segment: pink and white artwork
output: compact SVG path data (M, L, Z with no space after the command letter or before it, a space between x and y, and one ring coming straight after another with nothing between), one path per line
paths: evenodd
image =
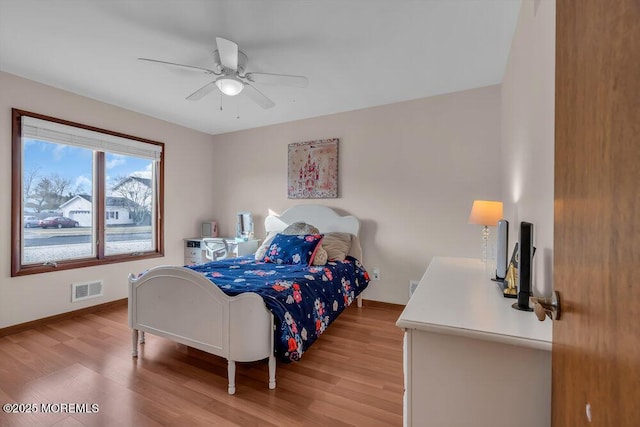
M332 139L293 143L288 145L288 199L338 198L338 138Z

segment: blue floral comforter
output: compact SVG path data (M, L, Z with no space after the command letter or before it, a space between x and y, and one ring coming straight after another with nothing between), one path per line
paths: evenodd
M281 265L254 261L253 257L241 257L216 261L205 264L187 267L203 274L217 285L226 294L233 296L246 292L258 293L263 299L267 308L273 313L276 325L275 336L275 356L284 361L297 361L311 345L337 317L368 286L369 276L359 260L349 256L343 261L329 261L325 266Z

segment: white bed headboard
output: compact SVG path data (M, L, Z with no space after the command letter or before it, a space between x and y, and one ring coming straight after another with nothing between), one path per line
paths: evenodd
M265 218L265 228L267 233L277 233L283 231L287 226L296 222L304 222L312 225L318 228L321 233L334 232L343 232L353 234L351 249L349 254L362 261L362 252L359 240L359 232L360 224L358 219L354 216L341 216L331 208L321 205L306 204L308 205L297 205L290 208L279 215L270 215Z

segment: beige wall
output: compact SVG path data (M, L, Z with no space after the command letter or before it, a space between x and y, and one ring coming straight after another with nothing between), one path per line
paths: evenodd
M0 72L0 207L0 293L0 328L92 305L127 297L127 273L139 272L154 265L164 263L183 264L183 249L182 238L199 233L198 223L205 218L215 205L212 197L197 197L211 194L210 184L213 180L213 172L207 167L214 156L214 148L208 135L43 85L8 74ZM10 278L11 176L11 108L17 108L166 143L165 182L165 257L149 260ZM70 303L71 283L81 282L103 278L105 295L101 298L75 303Z
M523 219L536 224L536 285L545 290L550 287L550 258L553 245L553 89L555 2L524 1L502 88L495 86L227 134L214 137L0 72L0 128L6 130L0 134L0 193L4 208L0 210L0 228L7 237L10 229L10 108L19 108L151 139L166 142L166 255L163 259L10 278L10 241L0 242L0 255L5 261L0 264L0 328L126 296L126 275L160 263L181 264L183 254L182 237L197 235L200 220L218 219L222 234L233 235L236 211L253 211L258 237L264 236L263 220L269 209L279 212L297 203L322 203L362 219L361 236L366 267L380 269L381 280L373 283L365 298L404 304L408 299L408 281L420 278L433 255L476 257L480 251L480 227L466 224L473 199L503 199L512 225ZM333 137L340 138L340 197L336 199L299 201L286 199L287 147L288 143ZM105 279L105 295L102 299L70 304L70 283ZM517 227L511 227L511 245L517 238Z
M517 242L519 221L527 221L534 224L534 244L537 249L534 259L534 293L550 295L552 287L554 172L554 118L555 74L555 0L523 0L521 10L502 86L502 153L505 167L502 182L506 216L510 221L510 246Z
M492 86L473 90L221 135L214 136L215 156L212 162L214 177L210 193L215 196L214 218L218 220L223 234L234 234L235 212L244 210L253 212L257 236L264 237L263 220L269 209L280 212L297 203L322 203L362 219L361 240L367 269L380 268L381 280L373 283L364 298L396 303L408 302L408 282L412 279L420 279L432 256L439 255L480 257L481 227L466 224L473 199L497 199L501 196L500 177L500 86ZM339 198L326 200L287 200L287 147L288 143L339 137Z

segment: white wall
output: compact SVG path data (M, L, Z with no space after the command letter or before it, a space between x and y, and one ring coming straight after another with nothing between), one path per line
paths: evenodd
M199 223L208 217L215 204L210 184L213 180L213 172L207 167L214 156L214 148L209 135L165 122L8 74L0 72L0 207L0 295L0 328L126 297L127 293L127 273L140 271L159 264L183 264L183 238L199 235ZM11 107L47 115L165 143L165 257L153 259L11 278L10 273L11 179ZM105 297L70 304L70 283L89 281L103 278L105 287Z
M473 199L500 199L500 86L491 86L467 91L215 136L214 179L211 193L216 195L214 217L218 221L222 235L234 235L235 215L238 211L253 211L257 237L264 237L263 219L270 209L278 213L297 203L321 203L362 219L361 239L366 268L380 268L381 280L373 283L364 298L396 303L408 302L408 283L410 279L420 279L432 257L438 255L480 257L481 227L466 224ZM339 137L339 198L320 200L287 200L287 147L289 143Z
M550 295L552 288L554 173L555 35L555 0L523 0L519 17L502 86L502 150L504 170L502 178L505 215L510 221L510 245L514 244L518 237L518 225L521 220L534 223L534 244L537 249L534 259L534 294Z
M502 85L226 134L214 137L1 72L0 80L0 148L0 230L5 237L10 234L10 185L11 169L10 108L18 108L146 138L165 142L165 258L10 278L10 241L3 238L0 248L0 328L104 302L126 297L126 275L161 263L178 264L183 263L183 237L198 235L201 220L218 219L222 235L234 235L236 211L253 211L257 236L264 234L262 221L270 208L277 213L297 203L322 203L363 219L361 236L367 268L379 267L382 280L373 283L365 298L404 304L408 298L408 280L419 279L434 255L479 256L480 227L466 224L473 199L504 199L506 216L511 222L511 246L517 239L517 224L523 220L535 223L535 292L547 295L552 289L553 213L553 174L555 31L555 0L524 0ZM340 198L327 200L288 200L286 194L287 146L290 142L340 137ZM95 279L105 280L105 297L71 305L69 284Z

